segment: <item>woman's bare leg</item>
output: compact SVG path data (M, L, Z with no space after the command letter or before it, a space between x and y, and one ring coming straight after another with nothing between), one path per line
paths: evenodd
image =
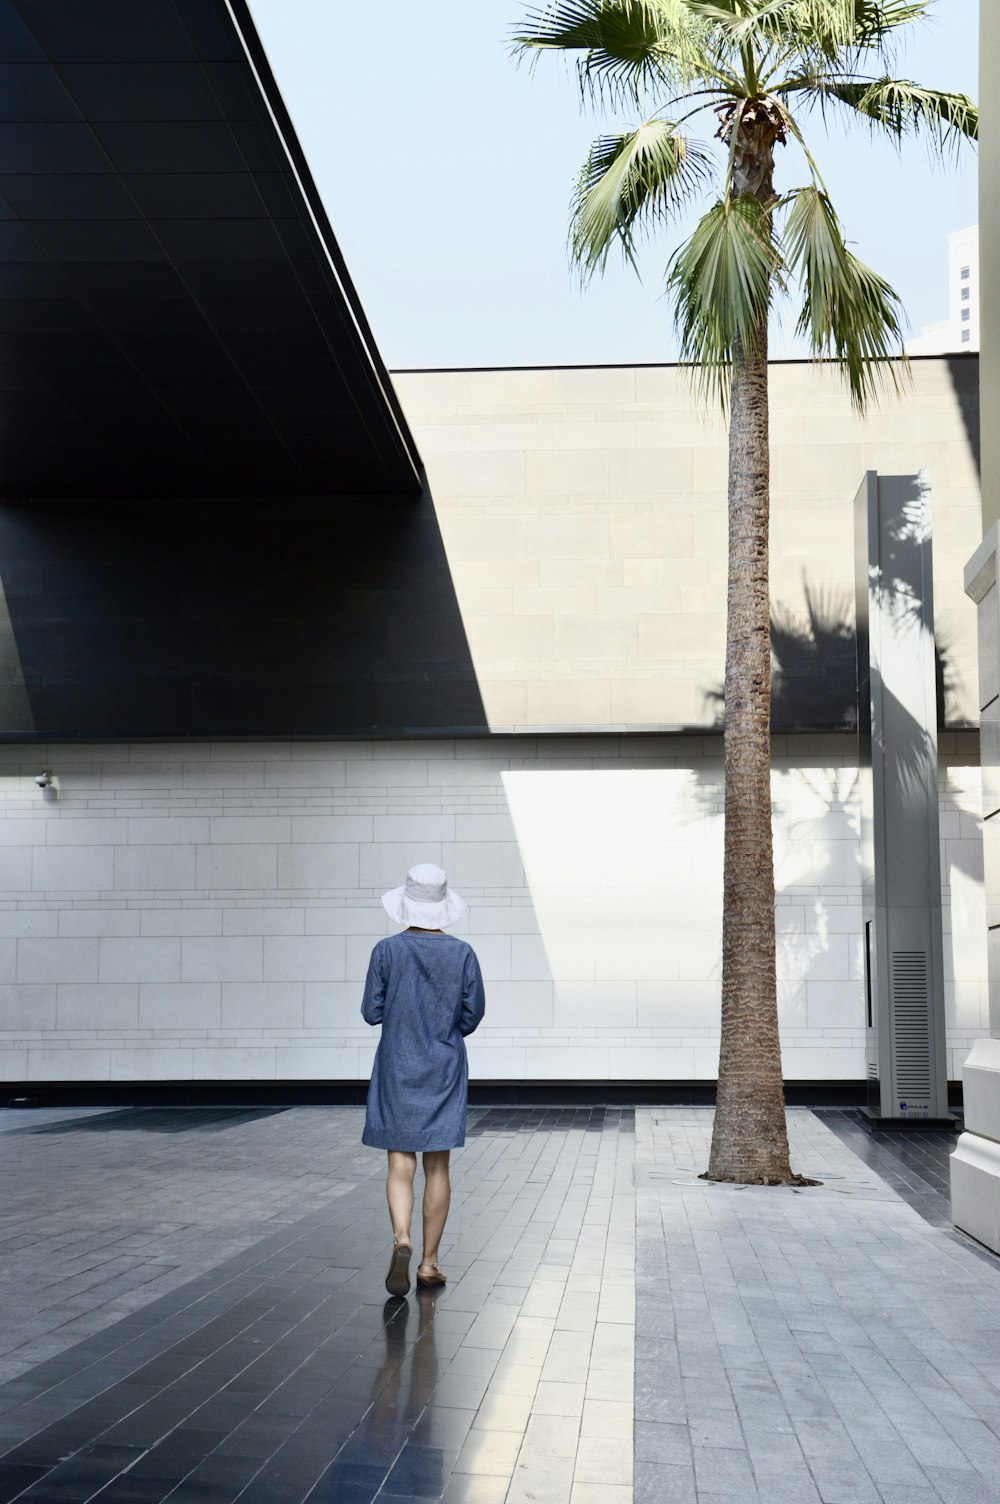
M448 1214L450 1203L449 1150L424 1152L423 1157L425 1184L423 1199L423 1254L421 1269L436 1265L441 1240Z
M390 1150L388 1154L388 1171L386 1189L389 1212L396 1241L411 1242L411 1225L414 1202L414 1180L416 1168L416 1153Z

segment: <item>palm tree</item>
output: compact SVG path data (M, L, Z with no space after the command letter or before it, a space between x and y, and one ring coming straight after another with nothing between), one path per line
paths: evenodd
M590 103L645 112L642 124L595 141L579 177L572 207L569 249L584 278L602 269L616 243L634 267L639 236L676 218L692 196L711 188L710 206L666 267L682 361L691 366L704 391L720 398L729 415L729 541L725 705L725 831L721 1050L709 1179L772 1184L796 1182L789 1161L777 1016L770 774L768 323L776 296L800 288L798 329L815 355L838 363L859 411L872 404L886 381L898 387L906 374L901 355L901 305L892 287L851 252L805 134L816 115L823 124L841 112L898 144L918 136L942 159L977 135L978 113L970 98L891 77L897 38L932 9L933 0L558 0L546 9L531 11L512 41L519 56L551 50L576 53L582 97ZM777 148L792 140L803 150L806 183L780 192L773 186ZM700 115L721 143L717 157L689 133Z

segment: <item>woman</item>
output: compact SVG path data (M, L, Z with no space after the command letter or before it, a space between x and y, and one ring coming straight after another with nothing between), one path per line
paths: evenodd
M449 1151L464 1144L467 1106L468 1068L464 1038L475 1030L484 1015L485 1001L480 965L469 943L443 932L468 912L464 900L449 887L444 870L433 864L420 864L409 870L405 884L383 895L382 904L393 919L408 928L377 943L372 952L361 1010L367 1023L383 1025L368 1092L363 1143L388 1150L387 1198L393 1230L393 1250L385 1286L391 1295L405 1296L410 1289L411 1225L417 1152L422 1152L425 1181L423 1204L423 1254L416 1277L418 1287L442 1286L447 1278L438 1265L439 1246L450 1204Z

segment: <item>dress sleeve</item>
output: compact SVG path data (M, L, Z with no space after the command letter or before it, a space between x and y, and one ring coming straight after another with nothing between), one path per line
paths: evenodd
M381 944L377 944L373 950L368 969L361 1008L363 1018L370 1026L382 1023L386 989L386 979L383 951Z
M471 947L466 958L463 979L463 992L461 1010L459 1018L459 1030L464 1037L473 1033L483 1018L485 1010L485 995L482 975L478 960Z

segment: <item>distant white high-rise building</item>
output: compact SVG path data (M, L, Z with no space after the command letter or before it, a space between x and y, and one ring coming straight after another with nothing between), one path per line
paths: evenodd
M979 320L979 226L975 225L951 233L948 237L948 317L943 321L924 326L920 335L905 342L906 353L910 355L937 355L954 352L978 352L980 347Z

